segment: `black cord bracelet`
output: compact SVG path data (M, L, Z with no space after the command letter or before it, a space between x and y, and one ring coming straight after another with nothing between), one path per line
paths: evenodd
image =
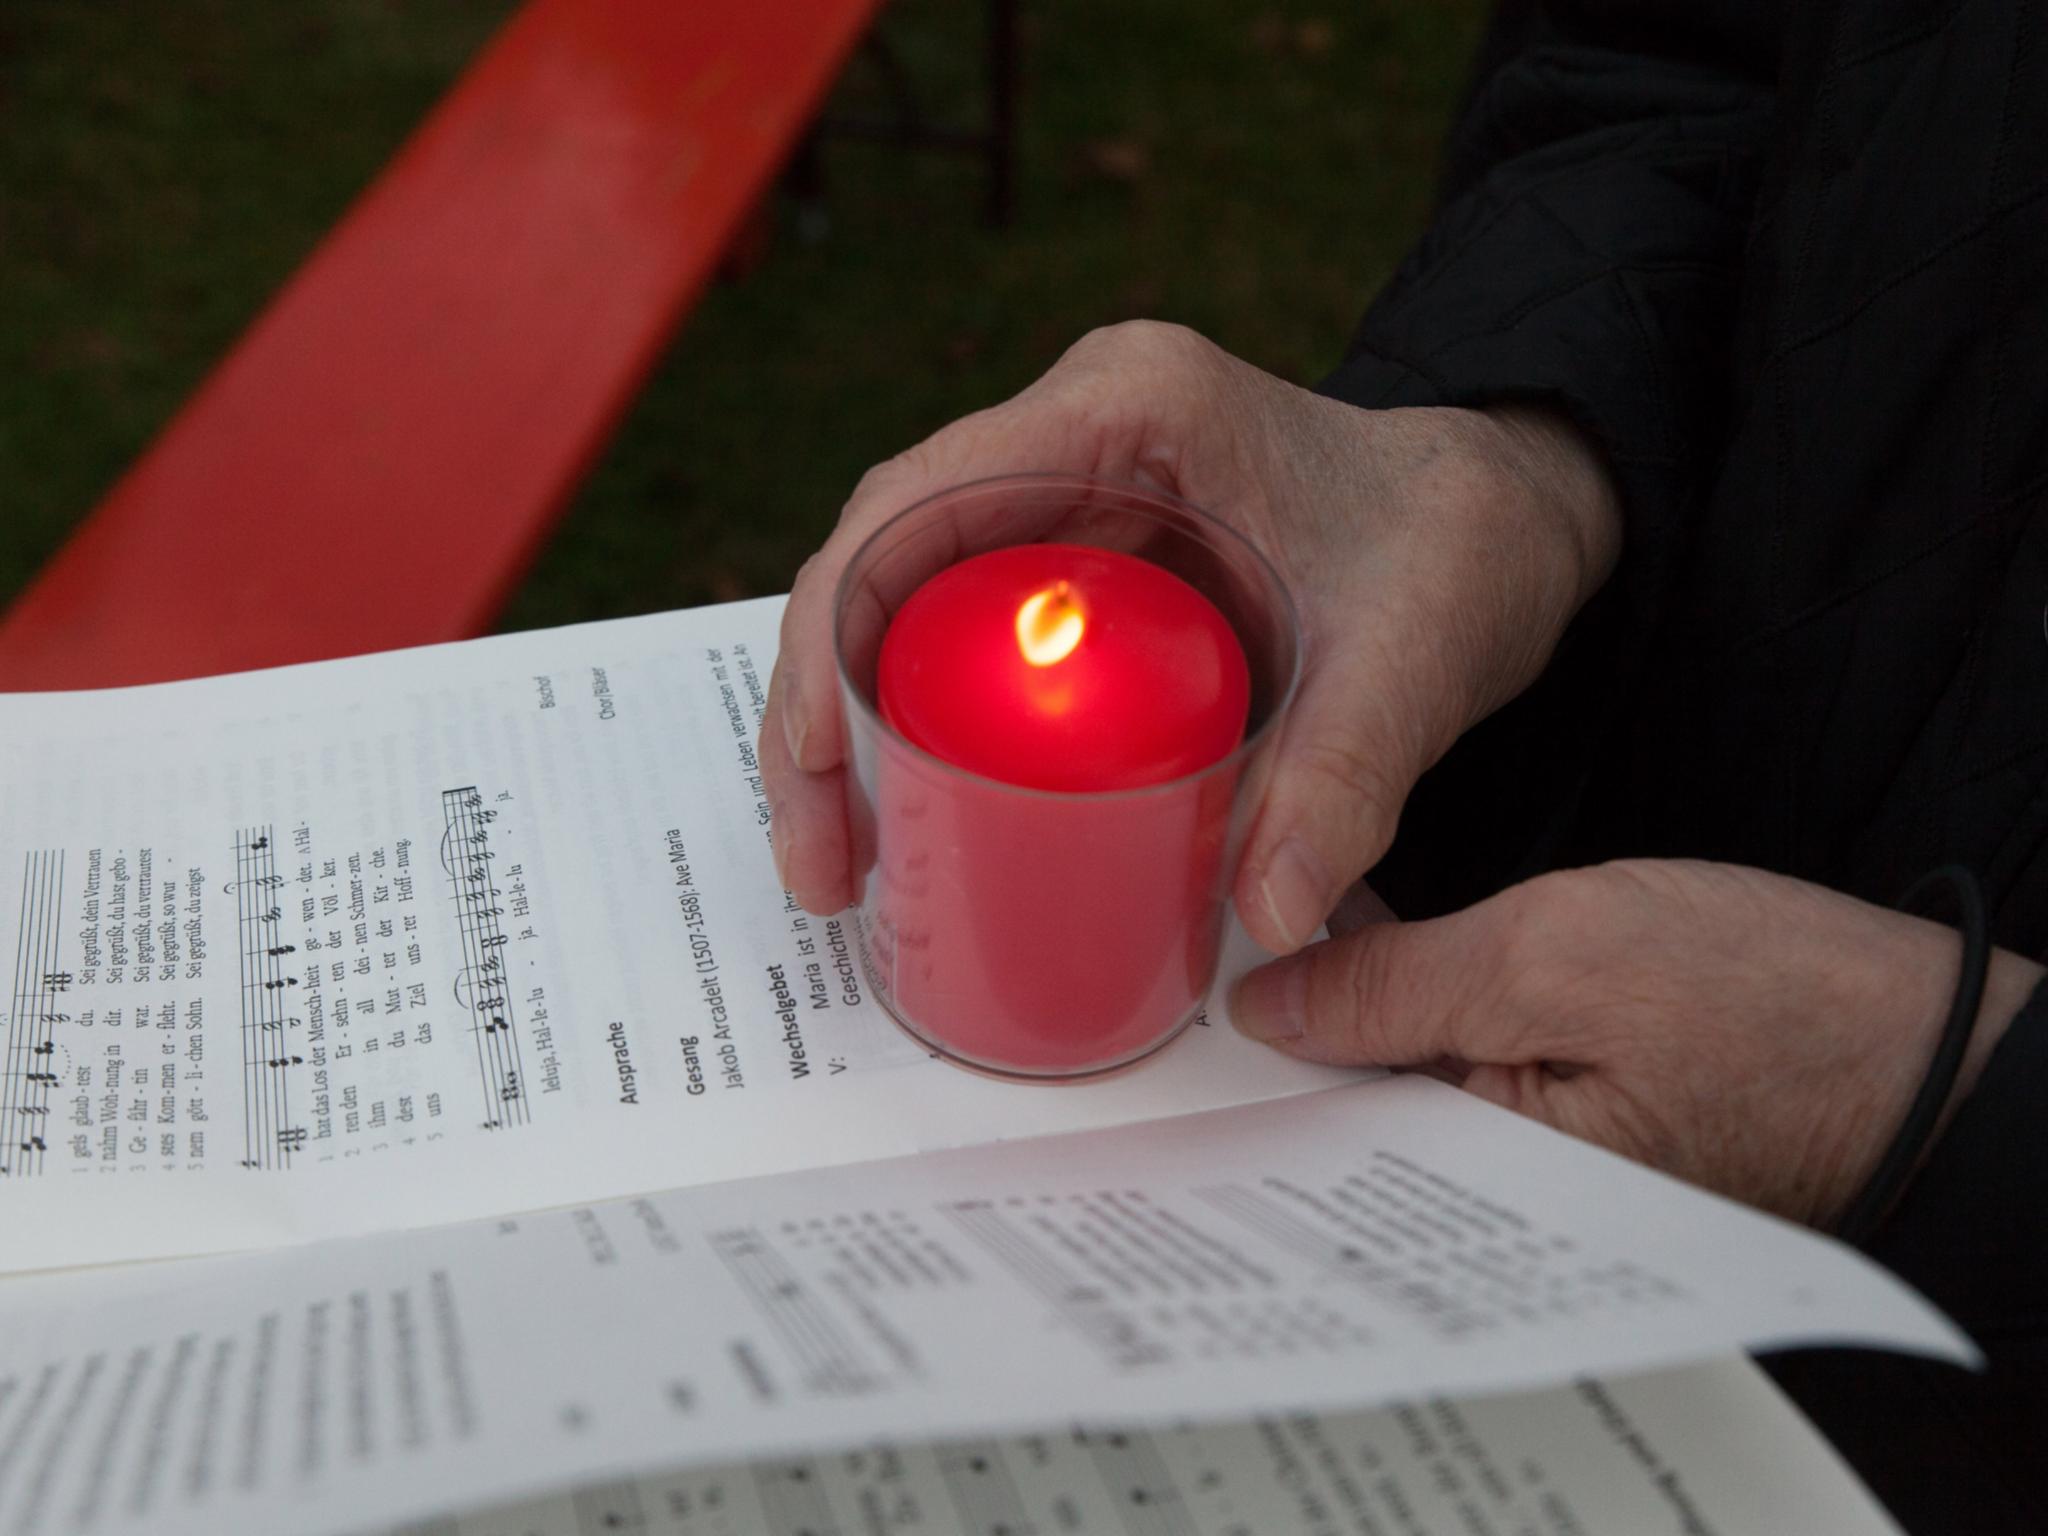
M1951 897L1964 944L1960 973L1950 1012L1919 1090L1877 1168L1839 1222L1836 1233L1846 1241L1859 1244L1873 1232L1909 1180L1937 1127L1956 1082L1982 1001L1991 954L1988 921L1981 887L1974 873L1962 865L1949 865L1933 870L1915 882L1896 904L1900 910L1917 917L1924 897L1932 888L1945 887Z

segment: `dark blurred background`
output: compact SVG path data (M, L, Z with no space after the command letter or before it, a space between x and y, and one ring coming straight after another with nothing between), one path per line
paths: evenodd
M1486 9L1481 0L1115 0L1025 0L1018 203L1008 230L985 225L978 164L884 145L827 142L822 205L779 198L767 257L696 307L503 622L507 628L566 622L783 591L864 467L957 416L1020 389L1088 327L1137 315L1183 321L1278 375L1308 383L1336 359L1352 322L1426 216L1440 135ZM6 0L0 7L0 604L11 598L139 451L512 7L508 0ZM982 110L982 8L965 0L894 0L879 25L937 118L970 121ZM884 95L871 59L854 57L833 106L876 110Z

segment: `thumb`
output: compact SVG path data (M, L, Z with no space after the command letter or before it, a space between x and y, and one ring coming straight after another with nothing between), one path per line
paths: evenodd
M1407 793L1438 753L1438 715L1450 692L1422 686L1414 652L1404 660L1390 656L1365 633L1344 636L1341 651L1312 660L1273 757L1260 809L1235 885L1236 908L1247 930L1269 951L1293 952L1313 937L1349 886L1374 867L1391 843Z
M1499 897L1466 911L1430 921L1372 923L1251 971L1237 983L1230 1000L1231 1019L1240 1033L1304 1059L1338 1065L1415 1066L1446 1060L1481 1062L1500 1060L1503 1033L1513 1026L1502 983L1508 973Z

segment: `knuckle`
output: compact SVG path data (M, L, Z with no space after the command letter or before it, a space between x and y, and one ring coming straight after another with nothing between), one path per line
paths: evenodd
M1486 967L1491 997L1513 1001L1507 1012L1541 1035L1550 1055L1601 1058L1617 1040L1632 1037L1644 1009L1658 990L1643 973L1638 937L1616 899L1625 889L1610 865L1547 873L1496 896L1492 954Z
M1122 367L1135 366L1179 370L1194 364L1207 364L1220 354L1218 347L1186 325L1138 318L1100 327L1085 334L1069 350L1061 362L1090 363L1113 361Z
M1392 975L1386 960L1390 946L1368 941L1344 945L1342 962L1327 969L1333 974L1324 1017L1331 1034L1354 1053L1371 1053L1371 1043L1376 1033L1371 1024L1388 1016L1394 1000L1387 996ZM1311 1018L1316 1016L1312 1005Z
M874 530L930 492L936 439L927 439L869 467L860 477L842 508L834 529L826 544L805 562L798 575L799 590L805 590L804 583L821 584L828 577L834 579L852 553Z
M856 522L873 521L878 513L896 510L890 500L905 485L916 478L923 446L919 444L874 465L863 473L841 514L840 527L844 533Z
M1328 799L1341 813L1345 824L1357 832L1382 832L1400 804L1401 796L1382 757L1357 743L1341 739L1319 739L1305 742L1291 752L1297 772L1319 799Z
M1358 1064L1404 1064L1418 1057L1409 1040L1429 1033L1422 1011L1427 1002L1396 960L1397 947L1378 934L1364 930L1345 939L1327 942L1313 952L1305 1002L1307 1028L1330 1058Z
M1560 954L1559 936L1581 931L1590 918L1591 895L1578 870L1543 875L1508 888L1492 899L1496 908L1492 927L1494 958L1504 985L1541 992L1554 977Z
M790 642L800 622L804 605L819 600L824 571L824 553L821 549L810 554L798 568L792 586L792 601L785 606L780 623L780 632L785 646ZM773 675L779 676L783 669L779 654Z
M1659 930L1711 920L1711 913L1702 908L1680 865L1662 860L1627 859L1555 872L1527 884L1549 944L1555 948L1574 938L1581 949L1613 950L1636 941L1649 939Z
M1484 950L1475 954L1466 980L1473 1002L1502 1009L1504 1016L1546 1015L1556 1010L1572 1011L1574 958L1560 946L1559 935L1570 933L1575 903L1568 896L1569 886L1555 883L1557 876L1543 876L1500 892L1487 903L1493 908Z

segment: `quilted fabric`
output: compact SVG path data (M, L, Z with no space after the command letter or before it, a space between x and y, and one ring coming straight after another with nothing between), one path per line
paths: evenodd
M1984 879L1999 943L2038 956L2048 947L2048 10L2037 0L1558 0L1503 9L1451 145L1437 220L1370 311L1324 392L1366 407L1540 399L1568 411L1608 454L1627 507L1624 560L1535 689L1471 733L1421 785L1376 884L1404 915L1445 911L1541 869L1627 855L1694 856L1757 864L1887 903L1926 868L1959 860ZM1786 1365L1787 1381L1914 1531L2048 1530L2048 1130L2048 1008L2019 1022L1877 1251L1978 1331L1995 1369L1978 1382L1909 1362L1814 1355Z

